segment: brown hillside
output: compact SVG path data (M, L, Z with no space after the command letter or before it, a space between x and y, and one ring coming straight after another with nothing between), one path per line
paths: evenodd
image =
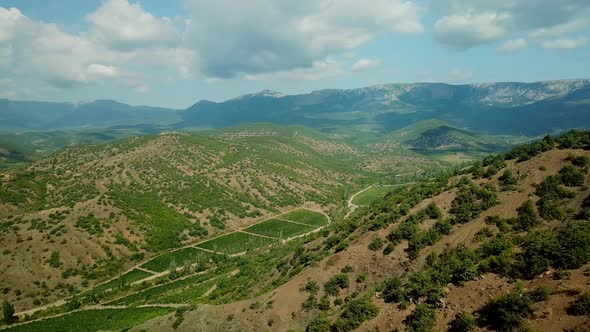
M408 244L405 240L386 256L380 251L372 251L367 247L375 237L385 238L391 231L400 225L399 221L377 231L369 231L361 226L351 237L352 242L345 250L327 257L315 265L304 270L291 280L274 290L252 299L223 305L199 305L195 310L185 313L183 322L177 330L182 331L303 331L319 310L315 309L308 311L302 310L302 305L308 297L308 293L300 289L310 280L315 281L320 285L318 299L324 292L322 285L348 265L353 270L349 274L350 285L339 294L338 299L368 291L379 310L377 317L362 324L357 330L364 331L393 331L397 328L404 330L404 320L416 306L410 302L405 310L394 303L385 303L375 288L386 278L393 276L405 276L410 272L423 270L430 253L438 255L448 248L463 244L473 250L482 244L481 229L488 229L492 236L499 233L498 229L485 223L486 217L496 215L502 218L514 218L517 214L517 209L527 200L537 201L534 185L540 183L549 175L557 174L571 156L590 156L590 152L581 150L559 150L555 149L523 162L507 161L506 167L490 179L472 179L477 184L490 183L500 188L499 178L505 169L510 169L519 181L514 190L497 192L498 204L488 209L476 218L464 224L454 225L450 234L423 249L415 259L409 259L406 250ZM559 280L553 279L554 269L531 280L516 280L491 273L486 273L474 280L461 285L448 284L438 309L434 331L446 331L456 314L462 311L474 313L493 297L509 292L520 282L526 291L545 284L551 291L550 299L533 304L534 314L526 320L526 325L536 331L581 331L590 326L590 319L586 316L571 316L566 313L566 309L579 293L590 292L590 279L587 272L590 265L586 264L581 268L569 271L569 275ZM457 188L452 187L433 197L426 199L411 209L408 215L417 213L433 202L442 210L444 218L451 216L451 205L457 194ZM570 216L579 209L583 199L588 196L590 183L586 172L585 186L568 188L576 194L564 204ZM174 331L172 315L148 321L132 331ZM561 225L562 221L544 220L538 228L547 230ZM335 298L331 298L332 309L327 312L329 317L337 317L338 310L334 305ZM427 220L421 224L421 229L431 229L435 221ZM357 218L367 213L367 209L360 209L352 216ZM366 281L358 281L358 275L366 274ZM460 177L455 177L449 182L456 183Z

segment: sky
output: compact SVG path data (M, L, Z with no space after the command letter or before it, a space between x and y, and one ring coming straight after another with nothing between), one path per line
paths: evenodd
M526 82L590 77L590 1L585 0L264 0L83 0L0 0L0 99L84 102L99 99L112 99L131 104L185 108L202 99L219 101L269 88L287 94L298 94L326 88L354 88L386 83L437 82L460 84L479 82L514 81Z

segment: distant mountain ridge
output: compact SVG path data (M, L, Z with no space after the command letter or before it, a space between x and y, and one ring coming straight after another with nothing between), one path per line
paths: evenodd
M321 90L299 95L284 95L277 92L264 91L235 98L220 103L210 102L199 102L182 113L183 125L205 124L215 127L231 125L247 122L273 122L283 124L300 124L317 127L368 126L377 131L389 132L425 119L438 118L454 126L481 132L539 135L546 132L590 125L590 108L588 103L590 92L590 80L579 79L526 83L484 83L464 85L454 85L439 83L384 84L365 88L341 90ZM536 117L533 122L523 121L532 116Z
M164 108L126 105L115 101L103 100L82 104L16 101L0 99L0 130L47 130L137 125L160 126L161 130L193 128L217 128L242 124L266 122L287 125L304 125L326 130L350 127L380 133L391 132L423 120L434 118L440 119L452 126L478 132L510 134L538 135L575 128L590 128L590 79L574 79L527 83L508 82L459 85L432 83L386 84L356 89L325 89L297 95L287 95L270 90L240 96L221 102L201 100L185 110L175 110Z

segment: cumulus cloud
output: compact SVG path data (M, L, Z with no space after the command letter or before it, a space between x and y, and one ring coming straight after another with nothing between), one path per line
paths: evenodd
M509 13L486 12L478 13L472 10L442 17L435 24L435 37L445 44L461 49L471 48L474 45L495 41L504 36L507 33L502 23L512 19Z
M177 45L181 40L179 33L173 25L170 19L165 17L158 18L143 10L139 3L131 4L126 0L109 0L104 2L97 10L86 17L87 21L91 23L92 27L92 37L114 48L129 49L140 47L168 46Z
M363 71L376 67L380 65L381 61L377 59L372 59L362 58L364 59L360 59L354 63L350 68L354 71Z
M524 33L536 38L541 38L549 36L558 37L590 26L590 2L585 0L542 1L537 0L440 0L432 2L432 11L437 17L434 27L434 33L437 40L444 44L457 49L466 49L479 45L497 41L517 33Z
M548 49L573 49L581 47L586 46L588 41L586 37L581 36L576 38L562 38L553 40L549 40L545 41L541 44L542 47Z
M527 45L527 41L523 38L519 38L517 39L512 39L505 42L496 49L498 53L511 53L522 49L526 47Z
M245 74L252 75L293 70L305 68L312 68L328 57L352 50L371 40L381 33L390 33L413 34L422 32L423 28L420 19L420 11L417 5L410 1L398 0L374 0L361 3L354 0L342 0L328 1L306 0L297 1L285 0L257 0L245 1L223 0L213 1L194 0L188 1L191 12L191 23L188 28L186 39L191 46L199 51L202 72L209 77L231 78Z
M333 60L348 54L381 34L418 34L424 30L421 21L422 9L412 0L372 0L362 3L355 0L258 0L244 1L222 0L215 1L185 0L187 12L184 17L172 19L147 12L138 1L120 0L103 0L97 9L85 16L86 28L77 33L65 30L57 24L30 19L16 8L0 8L0 77L10 77L12 88L20 84L23 91L26 82L44 83L44 88L67 88L105 82L113 83L142 92L149 91L145 78L151 75L166 80L203 78L210 80L235 78L253 80L281 79L296 80L316 80L339 75L347 71L368 69L380 63L373 59L362 59L350 67L345 61Z
M0 76L13 78L13 87L18 86L20 82L35 82L38 86L42 81L50 87L65 88L98 83L106 81L118 83L125 87L143 91L147 89L141 77L147 75L145 68L156 69L162 67L181 76L186 76L194 70L195 51L182 48L179 36L168 19L155 17L145 11L137 4L130 5L126 0L106 0L95 12L88 15L89 31L76 34L66 32L55 24L32 20L24 15L16 8L0 8Z

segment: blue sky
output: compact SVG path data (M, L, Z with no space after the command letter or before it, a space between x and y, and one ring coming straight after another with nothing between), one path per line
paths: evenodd
M97 99L115 99L126 103L184 108L201 99L222 100L264 89L270 89L291 94L326 88L352 88L384 83L432 81L456 84L499 81L532 81L590 77L590 2L583 0L544 2L537 0L422 0L299 0L251 0L247 1L221 0L141 0L84 0L13 0L0 2L0 98L60 101L87 101Z

